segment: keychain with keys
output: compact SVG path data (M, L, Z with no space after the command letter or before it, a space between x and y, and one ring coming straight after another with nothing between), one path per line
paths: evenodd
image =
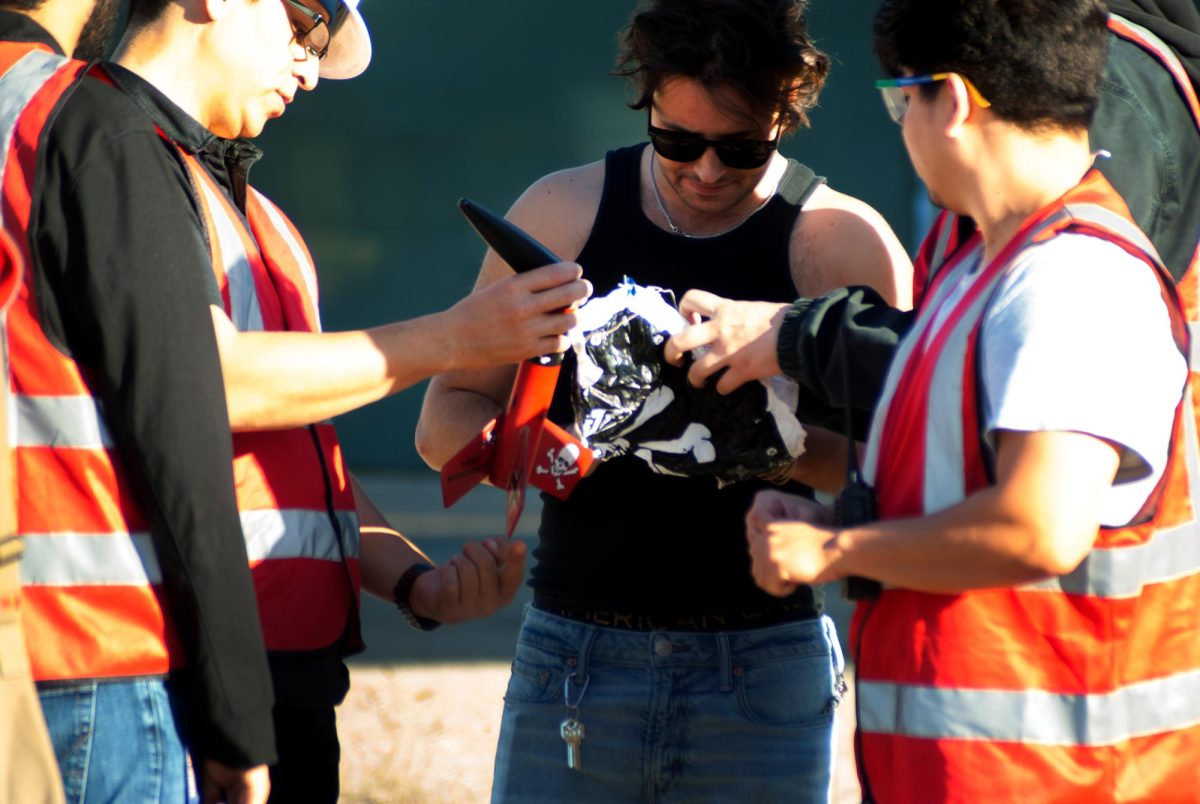
M567 746L567 760L568 768L572 770L581 770L581 744L585 734L585 729L582 723L574 718L568 718L561 723L560 733Z
M585 728L579 718L579 705L586 691L591 676L585 677L578 695L572 703L571 696L571 683L577 674L571 673L564 680L564 701L567 711L567 718L560 724L560 735L566 744L567 748L567 760L568 768L572 770L582 770L582 756L581 745L585 735Z

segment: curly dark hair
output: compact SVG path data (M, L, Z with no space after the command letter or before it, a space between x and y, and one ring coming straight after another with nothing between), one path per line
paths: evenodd
M1100 0L884 0L874 21L874 48L884 70L891 75L954 72L967 77L991 104L991 110L999 117L1028 129L1051 128L1079 129L1089 126L1098 102L1103 66L1107 56L1106 8ZM938 85L923 85L920 92L928 98L940 91Z
M692 78L708 88L729 87L746 103L752 116L758 118L778 114L783 132L808 124L808 111L815 106L829 70L829 59L810 39L805 12L808 0L640 0L622 34L614 74L628 78L638 95L629 105L634 109L649 108L659 87L672 76Z

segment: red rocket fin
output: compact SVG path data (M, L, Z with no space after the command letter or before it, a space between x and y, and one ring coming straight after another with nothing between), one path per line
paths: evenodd
M498 431L503 413L486 425L475 438L465 446L444 465L440 473L442 485L444 507L450 507L489 475Z
M586 475L594 459L592 451L564 429L547 419L544 424L538 447L532 456L528 482L558 499L567 499L580 479Z

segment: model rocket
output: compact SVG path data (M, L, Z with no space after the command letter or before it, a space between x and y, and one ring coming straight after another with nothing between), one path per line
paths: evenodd
M507 535L511 537L523 509L526 486L530 484L560 499L567 498L576 484L586 473L593 459L591 450L570 434L546 418L562 362L562 353L530 358L520 364L506 408L441 469L444 506L449 507L485 479L507 492ZM558 257L529 235L502 217L467 199L461 199L458 206L480 236L517 273L561 261Z

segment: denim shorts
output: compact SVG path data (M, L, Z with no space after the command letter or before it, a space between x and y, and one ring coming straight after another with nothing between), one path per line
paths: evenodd
M527 607L505 700L494 775L493 802L702 802L755 801L828 802L832 767L834 711L844 691L843 664L832 621L825 616L753 630L721 632L629 631L594 626ZM561 726L570 716L583 725L579 769L569 769Z
M62 776L67 803L98 802L167 802L179 804L196 798L195 784L188 769L188 760L181 733L179 703L160 677L142 677L116 680L39 683L39 698Z

